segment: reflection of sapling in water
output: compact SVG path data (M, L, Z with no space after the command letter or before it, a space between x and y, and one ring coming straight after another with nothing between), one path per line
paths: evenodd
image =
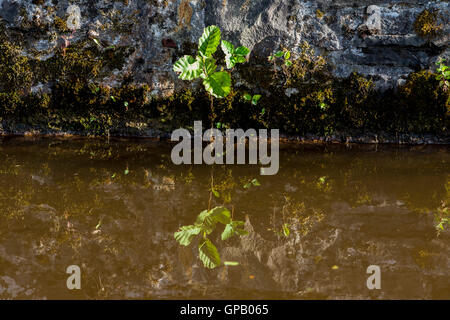
M181 245L186 246L190 245L193 239L197 236L202 235L202 239L200 239L198 250L199 250L199 258L203 263L206 268L213 269L221 265L221 259L218 250L208 237L216 228L218 223L225 225L224 229L221 236L222 241L230 238L234 235L245 235L249 233L243 229L244 221L233 221L229 210L221 206L209 210L205 210L200 213L197 218L195 224L191 225L183 226L178 231L174 233L174 237ZM224 262L224 265L236 265L236 262Z

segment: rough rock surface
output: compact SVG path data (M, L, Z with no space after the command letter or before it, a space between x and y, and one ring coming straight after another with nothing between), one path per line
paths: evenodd
M138 0L104 1L0 0L0 24L4 24L6 34L23 48L22 54L30 58L44 60L53 56L66 37L72 43L88 39L97 39L102 47L116 46L133 48L121 69L108 70L100 80L104 85L119 86L126 79L138 84L148 83L151 87L153 96L169 96L176 86L176 78L171 66L178 56L191 51L205 26L213 24L220 26L226 39L248 46L253 50L252 57L264 57L282 45L297 51L300 43L306 40L328 59L336 76L345 77L354 71L367 75L375 76L379 87L395 86L411 72L424 68L432 68L438 57L449 57L449 1L395 0L363 0L359 1L341 0L332 1L320 0L263 0L259 1L243 0ZM442 26L440 34L432 39L423 39L414 32L414 22L423 9L437 10L439 22ZM48 85L35 79L34 90L44 90Z

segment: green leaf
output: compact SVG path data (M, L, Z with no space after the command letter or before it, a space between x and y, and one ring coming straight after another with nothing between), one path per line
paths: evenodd
M241 236L244 236L249 234L249 232L243 229L237 229L236 228L235 233Z
M235 53L234 45L227 41L223 40L221 43L221 47L222 49L225 54L225 59L228 70L234 67L236 63L236 59L234 55Z
M221 261L220 256L217 249L213 243L208 239L207 238L204 242L199 245L199 258L203 263L206 268L213 269L217 267L221 264Z
M261 185L257 179L256 178L252 180L251 183L255 186L260 186Z
M226 72L215 72L203 81L206 90L212 95L217 98L222 98L227 97L231 90L231 79L230 75Z
M224 265L227 266L238 266L239 264L239 262L231 261L224 261Z
M235 52L235 50L234 45L227 41L223 40L221 42L221 47L225 55L230 55L230 56L234 54Z
M244 185L244 188L247 189L251 187L252 185L255 186L259 186L261 185L257 179L256 178L254 179L248 183Z
M248 101L249 101L253 98L252 97L250 94L246 93L244 95L244 99Z
M291 55L290 51L286 51L284 54L284 59L287 60L289 59Z
M202 231L206 233L206 234L210 234L214 231L217 221L211 218L211 211L205 210L198 215L196 222L196 225L201 225L202 229Z
M235 51L235 54L239 56L247 56L250 52L250 51L247 47L243 46L238 47Z
M213 231L217 222L219 222L225 225L231 222L231 216L230 212L227 208L220 206L221 207L216 207L210 210L211 211L206 210L202 211L198 216L196 221L196 225L202 225L205 232L209 234Z
M212 221L219 222L226 225L230 223L231 221L231 214L229 210L227 208L220 206L221 207L216 207L211 210L210 217L210 218L214 220Z
M212 58L207 58L197 57L197 60L199 64L201 75L200 73L201 78L205 79L212 75L216 70L217 68L215 59L211 57Z
M222 231L221 239L225 241L231 237L236 234L239 235L244 236L242 235L246 235L249 233L247 231L243 229L244 223L243 221L232 221L228 224L227 224L223 232Z
M283 233L285 237L289 237L290 233L290 230L286 222L284 225L283 223Z
M235 56L229 55L228 54L225 58L225 62L226 62L227 69L231 69L235 66L237 61L236 60Z
M261 113L259 114L264 115L266 110L264 109L266 108L262 108Z
M231 224L233 228L235 234L242 236L247 235L248 235L248 232L243 228L244 224L244 222L242 221L232 221Z
M92 39L95 43L96 44L100 47L102 47L98 39L94 38L95 39Z
M179 242L180 244L181 245L188 246L191 242L194 237L200 233L202 229L200 226L194 225L190 225L186 226L182 226L179 231L175 232L174 235L175 240Z
M220 196L219 192L218 191L213 189L212 192L213 193L215 197L219 198Z
M200 53L204 56L209 57L216 52L218 46L220 42L221 33L220 29L216 26L212 25L205 28L202 35L199 40L199 44L198 49Z
M236 56L235 59L236 63L243 63L247 62L247 59L243 56Z
M179 78L183 80L193 80L199 77L202 71L198 62L193 57L189 55L185 55L177 61L174 65L173 70L174 72L179 73Z
M274 60L274 56L269 56L268 59L269 63L270 62Z
M206 220L206 218L210 215L210 211L206 210L203 211L198 215L196 220L196 224L204 224Z
M283 51L279 51L275 53L274 56L278 58L283 56L284 54L284 52Z
M254 95L252 99L252 103L253 105L257 105L257 104L261 97L261 95Z
M288 67L292 66L292 62L288 60L286 62L285 60L285 65Z
M128 168L124 170L124 174L127 175L129 174L129 169Z
M225 227L224 231L222 232L221 239L224 241L230 238L234 235L234 230L232 225L231 224L227 224Z

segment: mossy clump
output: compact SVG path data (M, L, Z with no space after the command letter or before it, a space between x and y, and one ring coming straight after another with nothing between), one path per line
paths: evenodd
M61 50L52 57L42 62L40 67L42 72L43 80L49 81L66 82L87 82L91 79L95 79L99 74L103 66L104 62L101 57L101 53L96 46L92 45L88 46L86 42L78 42L69 45L63 53Z
M0 40L0 106L1 104L0 113L3 114L13 112L21 105L22 98L28 94L32 85L33 75L28 58L20 54L22 49L11 42L4 38L0 39Z
M290 78L287 84L296 83L303 83L308 82L312 79L316 79L316 81L322 81L324 76L328 76L328 73L326 71L327 63L324 57L320 55L317 55L313 47L310 46L308 42L304 41L301 45L301 52L297 58L293 59L292 63L291 74Z
M397 111L396 117L398 129L404 132L433 133L441 133L448 130L450 117L450 92L442 90L436 77L432 72L426 70L410 74L405 84L399 87L396 99Z
M314 134L323 136L345 132L359 134L363 133L422 134L448 135L450 112L450 93L442 90L433 73L426 71L421 71L410 75L405 84L396 89L382 93L375 88L374 80L355 73L344 79L331 78L321 82L306 82L294 81L290 88L296 89L296 93L286 96L286 86L270 86L270 96L263 96L257 105L249 104L242 96L250 90L245 87L234 88L228 97L217 102L215 106L215 125L220 124L222 128L278 128L284 133L290 135ZM152 116L168 126L167 128L188 127L192 126L192 119L202 120L207 123L209 118L208 97L204 94L189 90L178 93L168 99L154 100L151 104Z
M99 135L106 134L113 125L130 118L134 118L145 114L143 106L148 104L148 86L135 86L130 83L114 88L99 84L102 76L112 69L121 69L126 58L132 50L123 47L100 49L88 40L70 44L65 50L59 49L51 58L42 61L29 59L21 53L21 49L5 39L1 39L0 44L0 117L8 117L24 124L33 126L37 125L59 130L80 132ZM32 85L39 83L44 84L51 92L31 92Z
M104 50L102 60L103 58L104 66L107 67L112 70L114 69L118 69L118 70L122 69L127 57L131 55L134 51L135 49L131 47L123 46L119 46L121 47L109 47Z
M438 11L436 10L432 11L428 10L423 10L416 19L414 23L414 29L417 35L428 39L432 38L436 36L440 33L443 28L442 24L438 24Z
M352 73L348 78L340 80L335 86L335 90L336 103L331 106L330 113L334 116L331 122L336 131L343 131L350 127L363 132L367 130L375 129L374 126L377 122L376 120L377 106L373 103L377 100L375 86L373 80L360 75L356 73Z
M55 17L54 20L54 25L57 30L62 33L70 31L68 29L66 20L63 19L59 17Z
M316 12L316 16L320 19L322 19L324 16L326 14L319 9L317 9Z
M20 54L22 49L5 39L0 42L0 87L2 92L9 92L19 90L24 93L28 91L32 81L32 73L28 58Z

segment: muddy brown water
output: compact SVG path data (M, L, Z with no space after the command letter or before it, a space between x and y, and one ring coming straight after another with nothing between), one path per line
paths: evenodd
M259 166L214 166L214 185L220 197L213 197L212 205L223 205L232 210L234 219L244 221L248 235L221 241L219 231L210 235L224 261L237 261L239 266L221 266L213 270L205 269L198 257L197 244L194 240L190 247L180 247L172 235L180 226L192 224L200 212L208 207L211 167L205 165L175 166L170 159L171 144L146 140L27 138L3 138L0 142L0 298L25 299L166 299L170 298L197 299L227 298L232 299L450 299L450 243L448 230L436 232L436 218L450 201L450 154L448 146L306 145L282 144L279 173L274 176L259 176ZM81 290L68 290L66 267L77 264L81 270ZM366 270L369 265L379 265L381 273L381 289L369 290L366 284L368 276ZM256 178L261 185L245 189L244 185ZM283 235L283 224L289 229L289 236Z

